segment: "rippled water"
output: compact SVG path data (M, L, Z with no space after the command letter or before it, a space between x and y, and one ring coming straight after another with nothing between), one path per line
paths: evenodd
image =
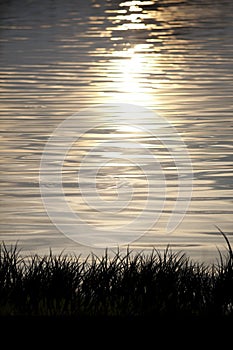
M152 192L155 198L161 198L161 180L166 194L161 216L151 229L131 245L136 249L150 249L154 246L159 248L169 244L203 260L213 259L217 256L216 246L221 248L224 244L214 224L230 235L232 231L232 168L233 24L233 5L231 1L186 0L130 1L105 0L67 1L1 1L0 16L1 115L1 239L9 243L18 241L26 251L47 252L50 246L56 251L88 252L93 249L74 242L59 231L50 220L44 207L39 186L39 174L41 157L46 143L56 127L77 112L80 128L85 133L76 141L73 126L64 130L75 139L63 162L63 189L65 198L71 211L79 213L81 219L79 223L96 228L100 235L117 228L123 235L128 220L135 219L143 209L148 195L148 176L158 176L152 164L148 165L148 157L155 157L160 177ZM171 152L157 138L155 118L150 114L128 114L127 107L119 116L114 109L119 103L140 105L153 112L175 128L187 147L193 168L193 190L191 204L181 224L172 233L167 234L165 229L178 195L177 179L179 174ZM108 112L104 109L103 114L84 113L83 109L101 105L111 104ZM93 207L96 203L96 192L107 206L100 210ZM66 217L58 197L56 219ZM119 211L119 199L129 204L126 209ZM155 202L154 213L161 209L161 202ZM81 163L83 179L77 178ZM144 228L137 223L137 232L143 233ZM52 150L59 155L59 144ZM91 171L98 168L94 179ZM55 188L53 180L47 188ZM147 215L141 223L147 222ZM130 141L135 147L130 149ZM89 204L89 198L95 201ZM134 197L127 196L132 192Z

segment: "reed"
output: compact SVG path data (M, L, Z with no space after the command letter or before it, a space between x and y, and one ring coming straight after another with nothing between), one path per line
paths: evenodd
M0 245L0 316L73 316L78 318L87 317L148 317L156 319L169 316L186 317L216 317L233 318L233 255L231 246L226 235L220 230L227 244L227 248L225 257L220 252L218 262L210 266L191 261L185 254L173 252L169 247L162 253L154 249L151 254L140 253L136 254L129 250L124 256L119 252L110 257L107 250L102 257L92 255L83 261L81 256L72 256L61 254L57 256L52 253L42 257L37 255L22 257L17 246L6 247L4 243Z

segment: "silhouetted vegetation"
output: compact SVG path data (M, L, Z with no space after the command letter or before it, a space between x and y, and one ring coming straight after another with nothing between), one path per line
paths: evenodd
M31 316L47 316L106 317L110 316L129 317L146 317L155 318L171 315L179 317L205 317L214 316L228 318L233 317L233 255L231 247L226 235L222 233L228 246L228 252L226 256L220 255L219 263L209 266L193 262L184 254L172 252L169 247L162 253L155 250L149 255L143 253L135 254L129 251L124 256L119 253L110 258L107 251L103 257L91 256L84 261L80 257L64 255L55 256L51 253L47 256L41 257L37 255L26 257L21 256L17 246L8 248L2 243L0 250L0 316L14 316L18 315Z

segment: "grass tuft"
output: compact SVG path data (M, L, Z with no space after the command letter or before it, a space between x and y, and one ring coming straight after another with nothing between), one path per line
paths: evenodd
M205 317L214 316L228 318L233 317L233 255L230 243L226 235L219 229L227 244L227 255L223 256L220 252L220 259L216 264L209 266L191 261L185 254L173 252L168 246L163 253L156 250L149 254L140 253L136 254L129 250L123 256L119 251L111 258L107 250L101 258L93 254L84 261L80 256L70 256L63 253L57 256L52 253L43 257L36 255L28 257L22 257L17 245L8 247L3 243L0 247L0 316L72 316L80 318L85 317L147 317L158 319L165 316L192 317Z

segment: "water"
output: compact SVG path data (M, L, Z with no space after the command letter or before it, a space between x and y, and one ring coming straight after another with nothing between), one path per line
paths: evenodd
M105 237L112 229L124 233L129 219L135 219L143 209L148 195L148 174L157 176L152 166L148 167L147 158L153 155L156 159L159 182L153 186L153 196L161 200L155 203L155 213L162 208L160 186L161 180L167 195L160 219L152 228L133 243L131 248L149 250L153 247L162 248L169 244L175 249L183 250L195 258L205 261L213 261L218 255L216 248L223 248L224 243L215 225L232 236L232 163L233 29L233 5L231 1L187 1L172 0L144 1L91 0L81 1L1 1L0 10L1 119L1 239L8 243L18 242L24 251L46 253L50 247L56 252L63 250L86 254L91 251L101 252L101 249L93 248L74 242L58 230L48 217L41 198L39 183L40 160L46 143L56 127L75 113L79 113L80 130L90 129L80 139L75 141L64 162L63 173L63 186L66 202L74 212L78 212L86 229L93 227ZM176 129L187 147L193 167L193 189L191 203L180 225L169 235L165 229L178 195L177 178L177 166L157 138L155 120L151 114L133 116L127 114L127 107L121 116L113 109L120 103L138 104L156 113ZM108 205L98 211L92 206L96 203L91 172L101 158L101 163L96 174L96 187L99 195ZM108 110L104 107L103 114L83 113L83 109L108 103L112 106ZM84 192L83 198L77 175L81 163L84 170L82 180ZM117 213L119 199L130 204L126 209ZM64 215L58 196L57 220ZM140 235L144 229L138 222L134 232ZM133 187L135 198L127 197ZM73 136L72 126L65 131ZM135 151L129 149L130 142L134 144ZM142 221L142 225L150 219L147 215Z

